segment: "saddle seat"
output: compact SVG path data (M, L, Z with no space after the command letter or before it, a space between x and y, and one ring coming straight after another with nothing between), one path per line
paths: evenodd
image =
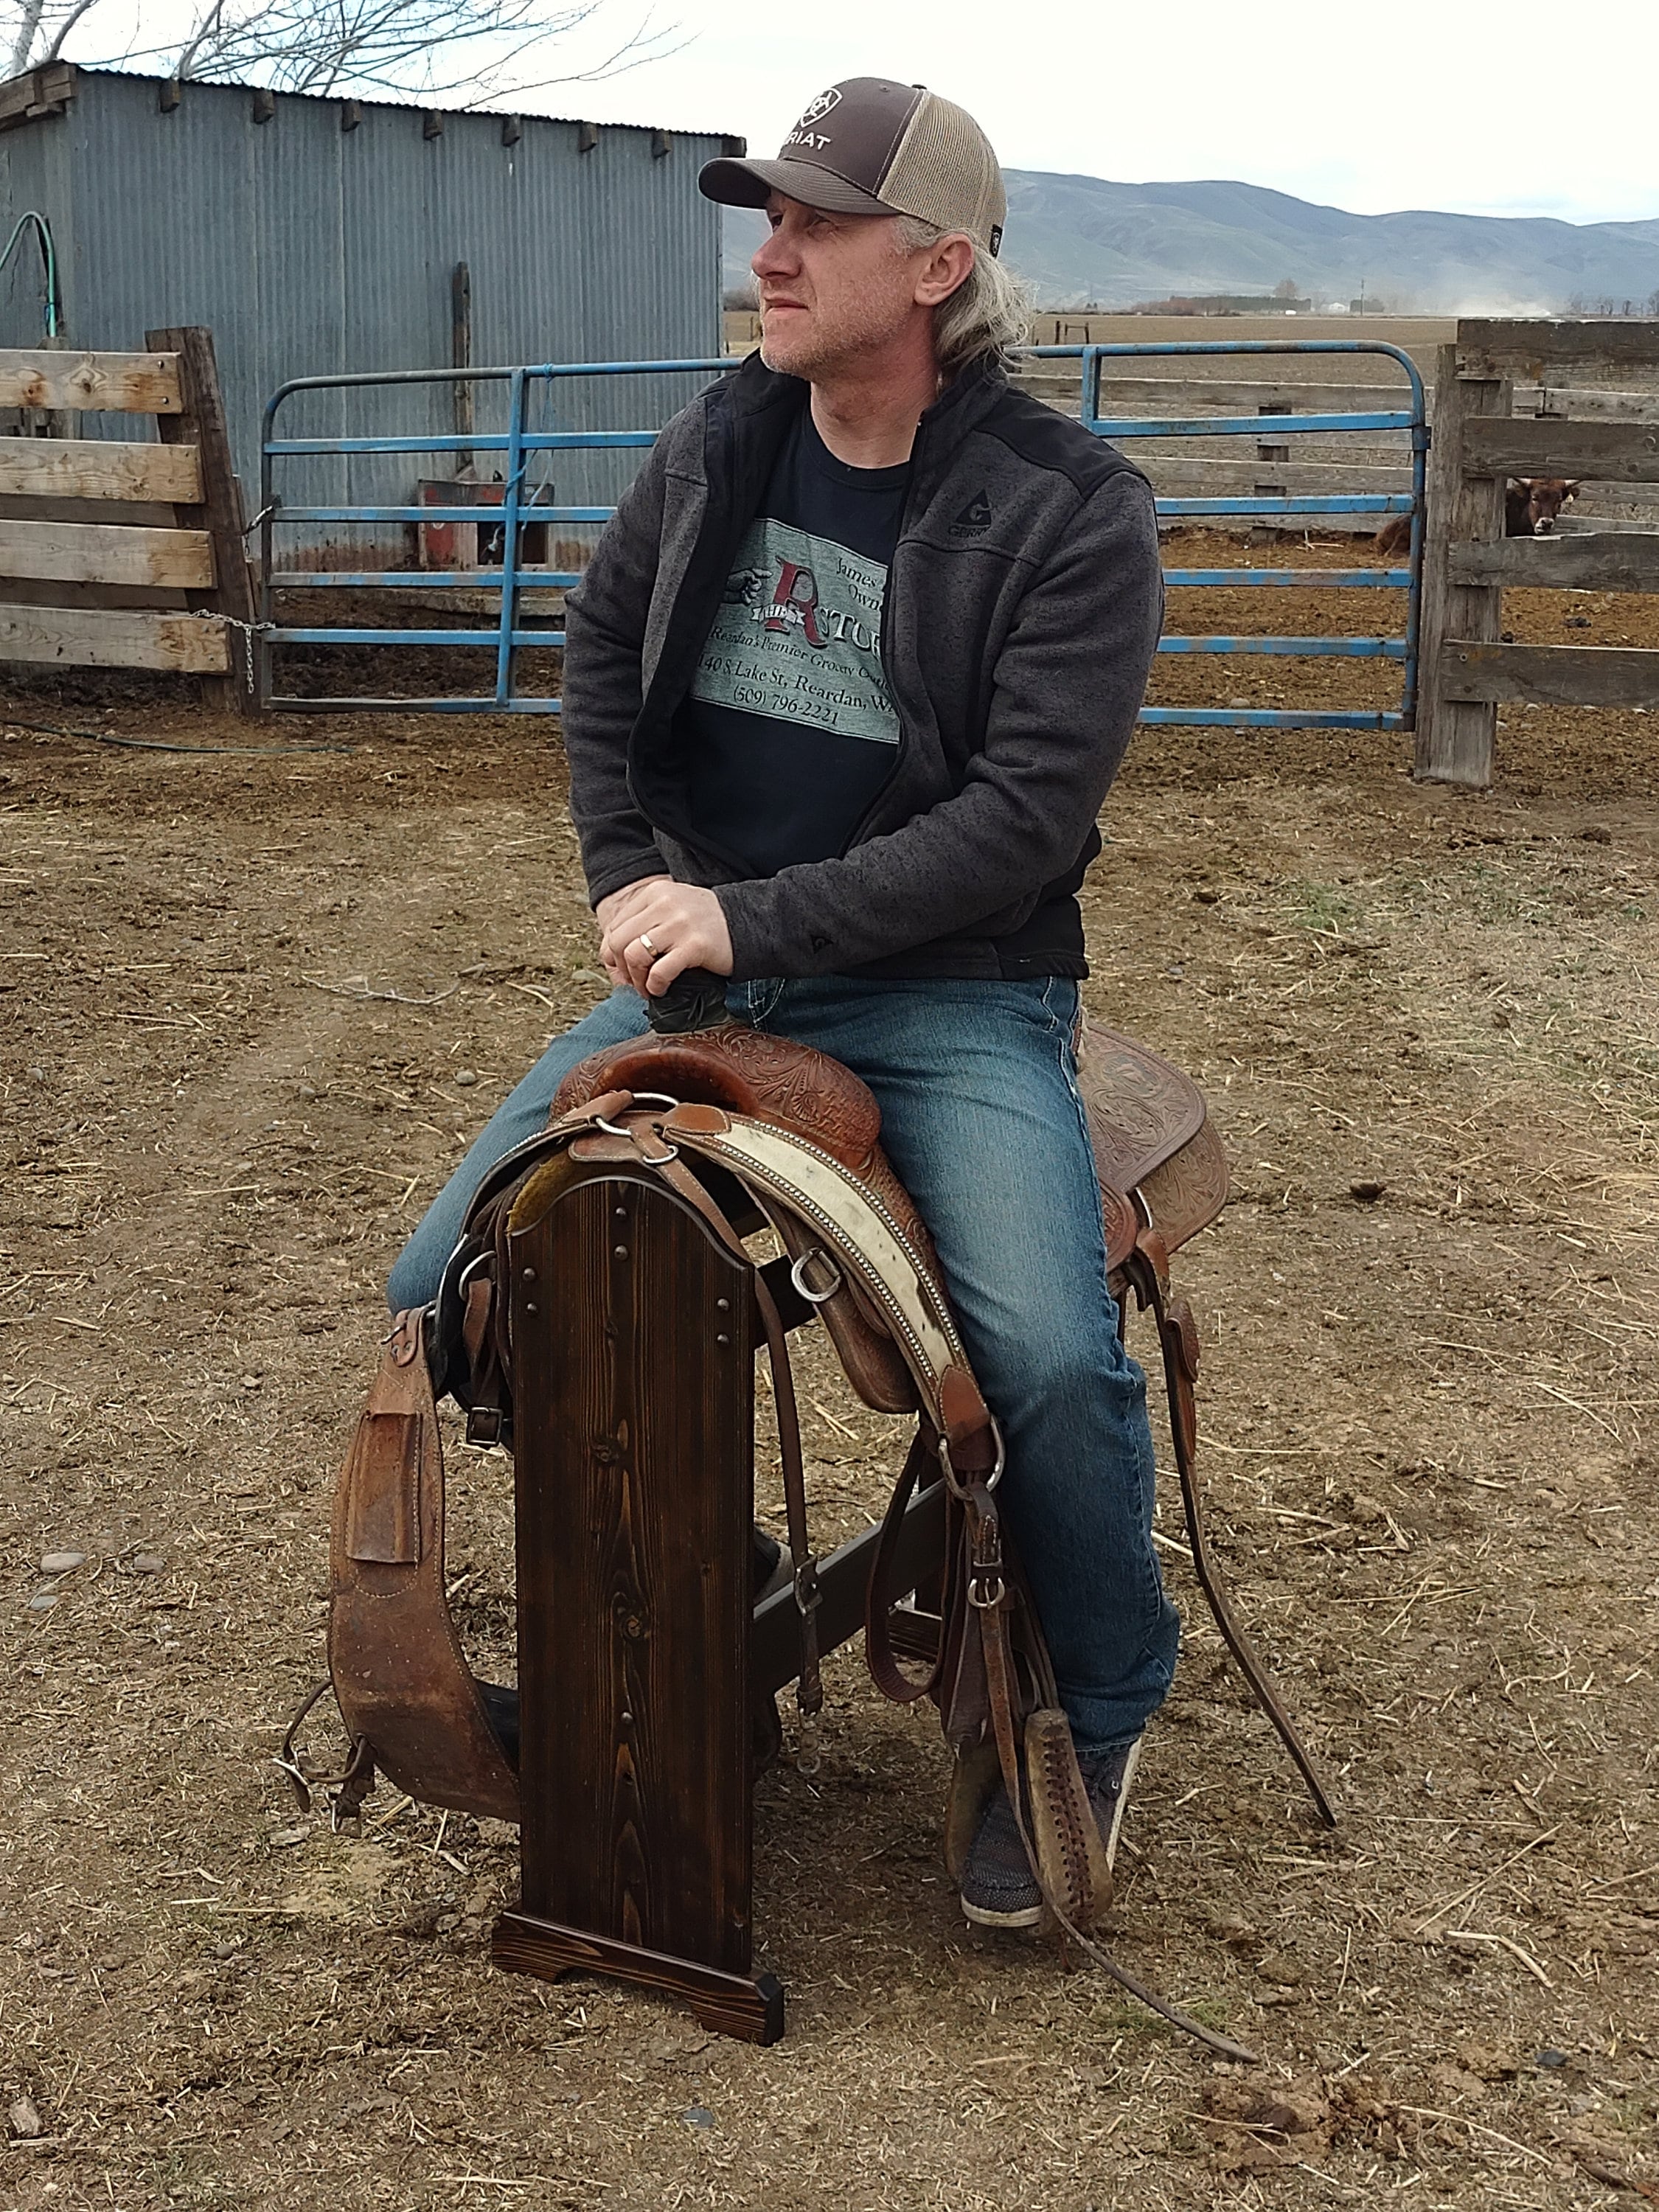
M811 1139L878 1195L935 1277L939 1269L930 1237L879 1145L880 1110L870 1089L844 1065L810 1047L728 1020L710 1028L626 1041L591 1055L567 1075L552 1101L553 1119L576 1111L611 1091L714 1106ZM1126 1036L1082 1024L1078 1042L1079 1079L1099 1181L1110 1287L1121 1302L1127 1287L1127 1267L1143 1227L1156 1230L1167 1255L1215 1218L1224 1206L1228 1185L1225 1156L1196 1085L1173 1065ZM878 1410L902 1413L916 1407L915 1384L887 1328L857 1285L848 1281L819 1307L851 1382L864 1401ZM775 1224L793 1261L809 1257L813 1242L791 1215Z

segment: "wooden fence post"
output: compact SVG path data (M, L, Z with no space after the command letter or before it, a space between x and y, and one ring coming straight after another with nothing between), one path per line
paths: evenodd
M1455 581L1449 556L1452 545L1501 542L1504 531L1504 477L1494 475L1472 476L1465 472L1464 425L1472 416L1509 415L1512 389L1508 379L1460 375L1460 349L1455 344L1438 349L1426 495L1425 538L1419 653L1419 693L1413 775L1417 777L1483 788L1491 783L1498 708L1494 702L1447 699L1441 690L1440 666L1443 647L1449 640L1490 644L1501 636L1501 587Z
M198 325L148 331L145 343L153 352L178 354L182 409L178 414L158 416L158 428L163 442L194 446L199 451L203 499L199 507L174 508L179 523L206 530L212 543L215 571L215 588L189 594L191 611L214 611L227 617L229 672L222 681L224 702L231 710L251 715L258 708L250 672L256 605L248 562L242 494L234 470L211 331Z

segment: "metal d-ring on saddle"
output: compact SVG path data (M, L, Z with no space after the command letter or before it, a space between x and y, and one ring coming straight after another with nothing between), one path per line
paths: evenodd
M781 2032L781 1990L747 1970L751 1720L791 1679L804 1712L817 1709L820 1656L863 1626L872 1676L891 1698L933 1697L957 1756L946 1853L958 1858L988 1791L1006 1783L1054 1923L1158 2011L1232 2056L1239 2051L1128 1978L1085 1934L1111 1887L1035 1613L996 1511L1002 1440L963 1353L926 1229L878 1148L879 1112L865 1085L826 1056L730 1020L717 980L693 978L653 1010L656 1032L592 1055L561 1085L547 1129L497 1163L476 1196L434 1307L399 1316L340 1483L331 1537L331 1674L353 1748L339 1802L352 1810L380 1769L420 1801L520 1822L526 1900L497 1927L497 1960L538 1973L587 1966L681 1992L710 2024L766 2041ZM1187 1301L1169 1298L1168 1255L1221 1210L1225 1164L1194 1085L1129 1039L1088 1032L1079 1066L1101 1183L1112 1290L1151 1310L1160 1334L1176 1462L1197 1576L1224 1637L1329 1824L1333 1810L1272 1681L1233 1618L1206 1544L1195 1474L1197 1334ZM444 1595L443 1474L434 1401L447 1391L467 1408L470 1438L514 1445L518 1504L520 1692L477 1683L463 1656ZM818 1313L857 1393L876 1409L917 1414L917 1436L884 1524L820 1563L811 1550L787 1333ZM748 1579L754 1431L748 1358L763 1341L769 1353L793 1577L755 1608ZM769 1224L782 1255L758 1262L743 1240ZM927 1666L907 1677L896 1652Z

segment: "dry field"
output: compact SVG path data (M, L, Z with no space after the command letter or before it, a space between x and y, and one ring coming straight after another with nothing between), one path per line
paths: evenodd
M757 2205L784 2212L1370 2206L1554 2209L1659 2203L1659 1850L1655 1687L1659 801L1647 718L1516 711L1490 797L1412 786L1398 738L1146 732L1112 800L1090 897L1093 1011L1162 1047L1204 1081L1234 1161L1233 1204L1180 1266L1203 1317L1206 1462L1218 1549L1341 1796L1340 1832L1319 1831L1170 1549L1188 1637L1176 1691L1142 1762L1114 1938L1127 1964L1261 2052L1257 2069L1224 2069L1046 1950L969 1936L936 1866L942 1751L928 1720L882 1705L852 1649L832 1662L820 1741L761 1784L759 1926L790 2000L790 2033L769 2052L708 2039L678 2011L595 1983L540 1985L491 1971L486 1932L514 1876L510 1834L376 1795L360 1836L298 1814L271 1759L287 1715L321 1669L327 1498L380 1335L384 1270L461 1146L545 1041L599 993L552 730L524 725L284 721L259 731L70 683L9 697L21 720L191 745L343 746L256 756L126 750L0 722L0 2205L23 2212ZM451 1567L464 1633L484 1654L511 1644L504 1463L457 1446ZM898 1440L817 1366L805 1389L813 1492L836 1528L877 1509ZM1649 602L1540 599L1512 616L1517 635L1659 643ZM1250 698L1329 696L1330 672L1239 663L1224 687ZM1216 674L1191 663L1159 672L1162 697L1194 697ZM1319 594L1308 627L1352 626L1356 595ZM1201 626L1244 628L1253 610L1214 603Z

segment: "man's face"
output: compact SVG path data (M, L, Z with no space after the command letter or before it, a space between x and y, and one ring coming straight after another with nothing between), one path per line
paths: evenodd
M918 279L932 258L927 249L908 253L901 250L896 216L834 215L775 193L767 205L772 234L750 261L762 300L762 359L775 370L812 380L845 368L860 357L880 353L916 312Z

